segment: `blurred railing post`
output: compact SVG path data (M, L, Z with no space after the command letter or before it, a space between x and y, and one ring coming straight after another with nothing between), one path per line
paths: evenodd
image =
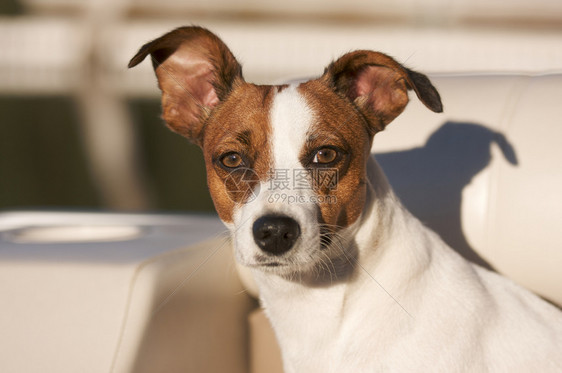
M150 206L141 166L137 161L139 152L137 146L135 132L125 98L104 84L107 65L104 61L104 48L101 37L103 29L120 22L129 4L129 0L92 0L84 10L83 18L89 31L91 49L84 68L83 78L77 93L77 101L81 110L84 143L88 152L92 172L104 204L111 209L128 210L147 210Z

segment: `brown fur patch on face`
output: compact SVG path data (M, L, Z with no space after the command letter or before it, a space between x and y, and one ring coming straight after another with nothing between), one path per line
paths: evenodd
M314 167L308 161L315 150L326 146L341 149L343 154L339 161L329 166L337 170L338 180L336 189L326 188L315 188L316 194L329 203L319 203L320 222L325 224L334 231L350 225L356 221L362 212L366 198L366 163L370 153L372 139L365 119L353 104L346 98L339 95L321 80L313 80L300 85L299 90L304 97L314 113L314 122L307 136L306 144L300 155L301 161L305 167Z
M244 83L233 90L226 100L212 114L206 123L203 138L203 150L207 171L207 180L211 195L220 218L226 222L232 222L234 209L239 205L248 201L260 181L265 181L272 164L271 148L269 141L271 134L270 111L277 86L260 86ZM243 158L243 166L237 169L229 169L221 166L221 157L229 153L237 153Z

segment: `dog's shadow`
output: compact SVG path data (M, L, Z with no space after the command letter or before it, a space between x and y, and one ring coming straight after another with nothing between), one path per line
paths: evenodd
M491 266L478 255L469 244L463 232L461 222L461 213L462 191L478 173L488 166L491 160L491 145L496 142L506 160L513 165L518 164L515 151L504 135L481 125L469 123L447 122L432 134L424 146L404 151L376 153L375 157L383 169L396 193L407 208L427 226L435 231L453 248L468 260L491 269Z

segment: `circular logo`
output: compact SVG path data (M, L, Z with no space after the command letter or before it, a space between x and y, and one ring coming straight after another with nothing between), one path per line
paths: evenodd
M256 199L259 194L260 190L259 178L256 172L249 168L240 168L230 172L225 179L224 182L229 198L234 202L241 203L247 203Z

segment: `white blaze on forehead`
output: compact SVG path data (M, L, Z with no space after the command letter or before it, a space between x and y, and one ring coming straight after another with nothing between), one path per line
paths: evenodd
M270 117L271 129L269 141L271 148L271 162L270 166L272 173L269 180L262 181L257 198L242 205L234 211L234 242L236 254L239 262L249 265L259 265L257 258L264 255L255 242L253 235L253 223L262 216L272 214L280 214L288 216L297 221L301 230L301 234L291 253L291 261L302 266L310 264L310 259L320 245L319 225L309 223L317 220L317 206L309 198L314 194L312 186L299 184L298 188L294 185L293 170L301 170L305 167L300 163L299 157L305 144L307 135L312 125L314 115L305 98L301 95L296 86L292 85L276 93L269 113ZM300 196L304 199L294 199Z
M272 168L275 170L290 170L303 168L299 160L299 156L305 143L306 137L312 123L313 114L305 99L300 93L295 85L291 85L277 94L274 99L271 112L273 163Z

